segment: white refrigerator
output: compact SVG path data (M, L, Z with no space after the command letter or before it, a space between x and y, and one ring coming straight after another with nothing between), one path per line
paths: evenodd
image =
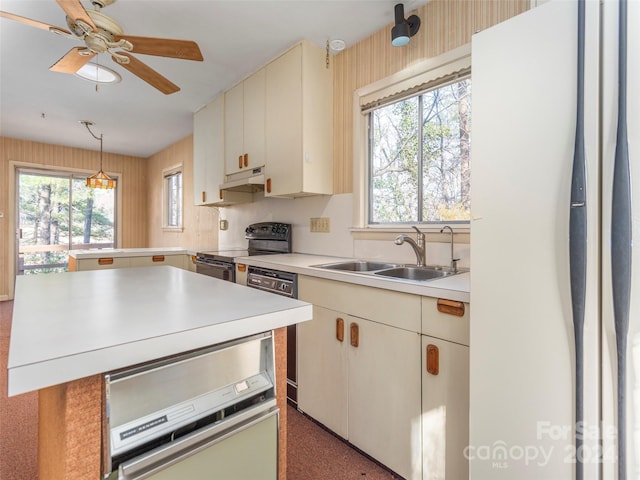
M470 390L470 441L465 453L470 461L471 480L567 480L571 479L640 480L640 252L632 246L640 241L640 1L554 0L474 35L472 49L472 182ZM627 124L628 138L616 144L619 126ZM628 29L620 28L620 12L626 11ZM584 147L584 160L573 158ZM585 27L579 28L581 10Z

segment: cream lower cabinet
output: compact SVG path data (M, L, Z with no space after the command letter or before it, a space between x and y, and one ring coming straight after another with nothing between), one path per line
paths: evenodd
M130 267L158 266L165 265L177 267L182 269L186 269L186 262L188 257L183 254L178 255L160 255L137 257L130 257Z
M348 424L348 401L349 395L347 346L348 338L345 334L345 324L349 325L350 317L337 311L314 305L313 310L313 320L299 324L297 328L298 354L298 407L344 439L349 437Z
M123 268L167 265L176 267L187 270L190 257L184 254L178 254L176 255L164 255L142 256L120 257L108 257L81 259L75 261L75 271L99 270L104 269Z
M422 376L422 408L423 480L468 479L468 461L464 455L468 442L469 402L469 347L428 336L422 336L423 371ZM428 349L431 353L436 348L439 366L438 373L429 373L426 368Z
M423 297L422 302L422 408L423 470L423 480L469 479L469 464L464 452L469 442L469 305L459 302Z
M346 439L355 446L407 479L420 479L422 474L421 430L420 345L420 297L396 292L303 276L299 278L299 298L314 304L314 320L298 325L298 404L300 409Z

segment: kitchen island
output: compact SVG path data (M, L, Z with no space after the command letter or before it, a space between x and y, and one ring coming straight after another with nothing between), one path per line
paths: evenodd
M312 319L311 305L189 272L175 267L164 266L93 271L22 277L17 278L8 366L8 388L10 396L39 389L39 464L41 478L87 479L99 477L102 460L103 408L102 374L126 367L269 330L276 331L276 362L283 366L286 337L284 326ZM278 372L278 393L284 397L284 372Z

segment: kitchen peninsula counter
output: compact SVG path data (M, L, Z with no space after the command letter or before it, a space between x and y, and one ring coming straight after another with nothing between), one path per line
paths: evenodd
M10 396L27 392L175 354L311 319L312 311L309 304L167 266L28 276L17 277L8 367L8 387Z
M104 462L102 437L105 430L104 409L105 396L103 374L141 363L269 330L275 331L278 404L280 408L279 479L286 479L286 326L312 319L312 308L310 304L238 285L170 266L159 266L17 277L8 366L8 388L10 396L35 390L39 390L38 449L39 477L51 480L99 480Z

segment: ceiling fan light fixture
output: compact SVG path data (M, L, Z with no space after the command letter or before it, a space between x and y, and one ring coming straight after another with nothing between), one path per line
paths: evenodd
M414 36L418 31L421 23L420 18L416 15L412 15L407 19L404 18L404 5L401 3L395 5L394 11L395 15L395 24L391 31L391 42L393 46L404 46L408 44L410 40L410 37Z
M93 83L107 84L112 83L117 83L121 81L121 76L113 70L98 64L92 62L88 62L75 72L75 75L81 78L89 81Z

